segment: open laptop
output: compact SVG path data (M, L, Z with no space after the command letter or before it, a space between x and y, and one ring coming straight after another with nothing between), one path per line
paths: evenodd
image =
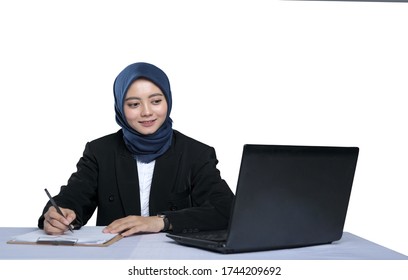
M359 151L357 147L286 146L278 145L248 145L244 145L234 204L228 228L223 234L223 239L217 235L221 232L176 233L170 233L166 235L181 244L224 253L231 253L277 249L307 246L330 243L340 239L342 235Z

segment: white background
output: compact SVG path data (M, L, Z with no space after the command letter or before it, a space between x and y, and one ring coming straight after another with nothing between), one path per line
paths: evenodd
M407 175L408 141L406 124L408 117L407 103L404 97L408 91L408 4L394 3L281 1L176 1L74 1L0 1L0 64L1 180L0 227L34 227L47 199L43 190L46 186L55 195L74 170L86 142L119 129L114 119L112 84L117 74L130 63L144 61L156 64L168 74L172 87L174 128L215 148L220 162L219 168L232 189L235 190L243 143L357 146L361 149L346 223L345 230L404 254L408 254L407 205Z

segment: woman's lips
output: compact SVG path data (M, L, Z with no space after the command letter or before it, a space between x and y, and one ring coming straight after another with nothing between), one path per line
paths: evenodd
M144 127L150 127L154 125L155 121L156 120L151 120L147 121L141 121L140 124Z

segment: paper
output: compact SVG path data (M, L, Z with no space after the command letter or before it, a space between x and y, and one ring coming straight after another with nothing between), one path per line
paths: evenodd
M102 230L106 227L102 226L97 226L95 227L83 227L79 230L74 230L73 233L69 231L62 235L50 235L46 234L43 230L37 230L24 234L13 237L14 238L8 242L10 243L44 244L59 245L71 245L94 246L103 246L113 240L120 239L120 235L116 234L103 233Z

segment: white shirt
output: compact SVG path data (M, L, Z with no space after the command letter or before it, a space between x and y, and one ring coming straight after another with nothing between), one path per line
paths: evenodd
M137 160L137 164L139 183L140 196L141 216L149 216L149 201L152 179L155 165L155 161L153 161L149 163L144 163Z

